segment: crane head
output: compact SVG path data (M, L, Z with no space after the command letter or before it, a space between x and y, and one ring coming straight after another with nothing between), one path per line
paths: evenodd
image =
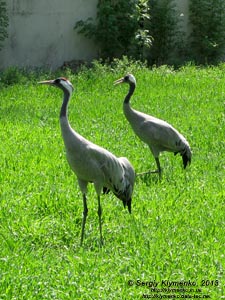
M54 86L61 89L61 90L69 92L69 94L73 94L72 93L74 89L73 86L69 80L63 77L59 77L59 78L52 80L47 80L39 82L37 83L40 84L44 84Z
M129 74L128 74L123 77L115 81L114 84L115 85L122 83L125 83L132 84L136 85L136 80L134 76L135 75Z

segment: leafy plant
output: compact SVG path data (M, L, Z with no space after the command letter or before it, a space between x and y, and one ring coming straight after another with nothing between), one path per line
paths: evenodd
M21 71L16 67L10 67L4 71L0 76L0 83L6 85L13 85L22 82L22 80L23 76Z
M220 59L225 47L225 2L222 0L201 0L197 1L193 0L190 0L189 8L190 14L190 19L192 26L191 34L189 38L191 47L190 46L191 51L190 55L195 62L203 64L206 63L210 64L215 63Z
M2 42L7 38L8 34L7 35L8 18L6 6L6 2L1 0L0 1L0 50L1 50L3 46Z
M150 64L155 64L159 65L166 64L174 64L180 63L183 59L183 47L184 43L182 38L181 25L181 19L177 11L176 4L174 0L150 0L149 3L151 14L151 18L149 24L149 31L153 39L152 47L149 52L148 59Z
M107 0L99 0L97 7L97 17L95 22L90 18L85 21L80 20L76 24L74 28L81 34L95 41L99 47L99 57L105 60L109 58L110 62L114 57L120 58L124 55L133 56L142 56L143 52L143 47L150 46L151 42L151 39L145 26L145 20L149 18L148 0L132 0L128 1L120 0L115 1Z

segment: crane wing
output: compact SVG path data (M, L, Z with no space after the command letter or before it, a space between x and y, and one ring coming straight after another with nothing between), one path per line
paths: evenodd
M130 199L132 194L135 178L135 172L133 168L128 159L124 157L118 158L110 152L105 149L93 144L89 144L89 153L91 153L91 159L93 162L95 161L96 168L101 172L103 180L102 184L113 192L118 198L122 200L126 200Z
M154 148L158 151L165 151L178 152L182 150L183 143L187 143L184 137L172 126L166 122L162 120L134 110L135 114L133 117L133 121L131 125L134 131L142 141L149 145L150 148Z
M157 120L157 121L153 119L154 120L148 120L142 123L140 127L140 138L145 142L151 147L157 148L159 152L163 151L178 152L182 151L187 143L187 142L183 135L181 134L174 128L169 124L168 123L161 120Z

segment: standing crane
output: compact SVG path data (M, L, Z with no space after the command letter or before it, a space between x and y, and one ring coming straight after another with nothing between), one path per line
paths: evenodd
M86 220L88 212L87 201L87 187L88 183L93 183L97 194L100 238L101 245L103 244L102 231L102 224L101 220L102 210L100 202L101 189L105 192L110 190L114 193L116 197L123 201L124 209L127 205L129 213L131 213L131 207L132 195L135 178L135 173L131 164L126 157L122 157L118 158L110 152L103 148L87 140L72 129L68 120L67 109L69 101L74 89L70 81L65 78L61 77L54 80L41 81L39 84L45 84L59 88L63 91L63 100L60 112L60 122L62 137L64 141L66 152L66 157L71 168L77 177L79 186L83 196L83 213L81 237L81 246L83 242Z
M157 167L157 171L150 171L145 173L159 173L159 177L161 178L161 172L162 170L160 165L159 156L160 152L165 151L173 152L175 156L178 152L182 157L184 170L189 162L190 165L192 155L191 150L189 144L182 134L179 133L176 129L166 122L162 120L146 114L135 110L131 108L130 104L130 100L135 90L136 86L136 78L131 74L126 75L126 76L115 81L114 84L126 83L129 84L129 91L124 100L123 105L123 109L126 119L127 119L136 135L144 142L148 145L155 159Z

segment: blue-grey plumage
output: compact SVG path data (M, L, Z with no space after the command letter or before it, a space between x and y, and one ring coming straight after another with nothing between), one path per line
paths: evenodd
M157 171L153 171L161 175L161 168L159 160L159 156L160 152L165 151L172 152L176 155L178 152L182 156L184 168L191 163L191 159L192 153L189 144L182 134L178 132L175 128L168 123L162 120L138 111L131 108L130 103L130 99L134 92L136 87L136 78L131 74L129 74L124 77L114 82L116 83L114 84L125 83L129 84L129 91L124 100L123 107L124 114L131 126L136 135L144 142L148 145L155 159L157 166Z
M66 152L66 157L71 168L77 177L79 186L83 196L83 216L81 238L81 246L83 241L86 219L88 212L86 197L88 183L93 183L98 197L98 212L99 218L100 240L102 244L102 230L101 219L102 211L100 201L100 195L103 188L112 191L117 197L123 201L124 207L128 206L128 210L131 214L131 202L135 179L135 172L130 162L125 157L118 158L107 150L89 141L72 129L68 120L67 111L68 103L73 91L73 86L66 78L61 77L54 80L43 81L39 84L48 84L60 88L63 92L63 101L60 113L60 123L63 141L64 141Z

